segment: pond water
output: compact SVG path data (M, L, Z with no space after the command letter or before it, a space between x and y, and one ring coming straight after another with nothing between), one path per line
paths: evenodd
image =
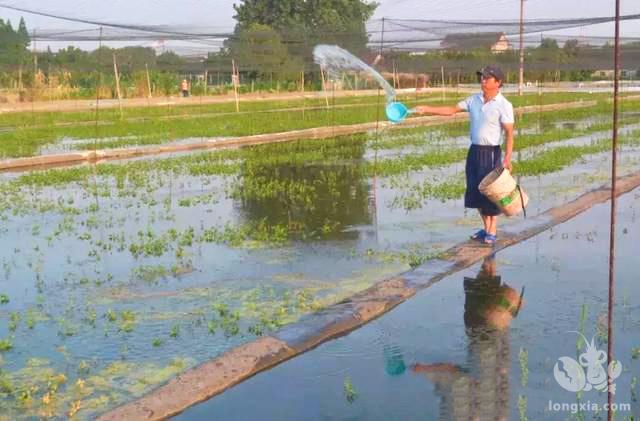
M361 328L245 381L215 398L187 410L173 419L187 421L210 419L242 420L247 419L363 420L416 419L466 420L471 419L557 420L574 419L606 419L606 413L592 409L607 402L607 395L594 389L577 393L564 390L554 378L554 365L564 356L578 360L586 348L579 331L599 349L606 351L606 324L608 269L608 224L610 208L607 202L597 206L572 220L498 253L494 258L443 279L380 318ZM638 300L637 239L640 234L640 191L636 190L620 198L618 209L614 358L622 364L622 371L617 379L614 402L629 406L619 410L616 419L639 416L638 381L640 374L640 304Z
M415 183L436 182L453 178L462 182L463 162L414 171L404 175L377 177L370 170L375 158L370 139L344 139L265 146L234 152L219 162L208 154L177 155L182 167L172 167L170 159L142 160L44 173L46 177L70 177L55 187L38 187L38 172L24 175L34 182L19 184L21 178L7 174L0 185L0 238L5 246L0 249L0 382L0 410L11 417L76 413L86 418L142 394L189 367L297 319L301 315L336 302L387 277L403 271L467 237L479 225L476 213L464 211L461 199L443 201L428 196L410 200ZM595 154L559 172L520 180L532 197L531 216L570 199L607 181L608 161L606 154ZM621 159L621 174L637 170L639 151L629 148ZM206 172L218 165L232 166L228 174ZM457 141L444 139L440 150Z

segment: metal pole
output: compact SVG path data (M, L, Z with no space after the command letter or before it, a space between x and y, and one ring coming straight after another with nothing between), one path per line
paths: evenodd
M97 148L98 127L99 123L99 107L100 99L101 77L101 73L100 64L101 66L102 42L103 29L101 26L100 29L99 44L97 61L98 77L96 88L96 100L95 127L96 135L94 139L94 153Z
M618 120L619 81L620 61L620 0L616 0L615 5L616 10L615 33L614 64L614 91L613 114L612 153L612 166L611 209L610 232L609 269L608 313L607 369L610 364L613 360L613 319L615 283L615 239L616 217L616 200L617 156ZM608 420L612 421L614 412L611 409L613 401L613 394L611 390L611 386L613 381L611 377L611 371L607 370L608 376Z
M36 31L34 28L33 33L33 43L32 47L33 51L33 57L34 69L33 82L31 99L32 107L32 118L34 118L35 123L34 104L36 97L37 84L38 66L38 61L36 49L36 41L37 43L36 35ZM22 89L21 85L19 89ZM19 84L22 85L22 83Z
M34 87L37 76L38 70L38 60L36 50L36 31L34 28L33 33L33 53L34 73Z
M208 70L207 63L205 60L204 65L205 66L204 73L204 96L207 96L208 92Z
M523 38L524 28L524 0L520 0L520 21L519 56L519 75L518 94L519 96L523 95L524 81L524 42Z
M376 139L377 137L378 130L380 115L379 116L380 109L380 86L378 86L377 97L377 99L376 104L377 102L376 111ZM385 19L383 16L382 20L381 33L380 45L379 52L380 60L382 60L383 47L384 43L384 33Z

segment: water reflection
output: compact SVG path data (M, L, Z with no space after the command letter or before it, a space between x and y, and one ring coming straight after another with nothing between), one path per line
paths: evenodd
M476 278L464 278L465 301L464 308L464 319L468 350L467 362L463 366L451 362L423 363L414 364L411 368L414 373L422 375L435 384L436 392L440 397L440 419L451 420L507 420L509 412L509 375L510 355L508 334L511 321L517 316L521 306L523 290L520 294L501 280L497 274L495 256L490 256L485 259Z
M320 150L310 150L305 146L296 147L296 143L281 145L270 145L259 150L261 155L244 163L235 191L236 205L248 221L264 221L268 224L286 226L291 237L299 239L358 239L359 230L347 229L352 226L372 225L374 210L370 198L371 187L365 169L365 143L345 138L326 143Z

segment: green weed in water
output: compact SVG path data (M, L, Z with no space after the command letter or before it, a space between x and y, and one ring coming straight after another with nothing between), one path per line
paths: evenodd
M13 347L13 343L10 338L0 339L0 352L5 352L11 350Z
M136 321L136 316L134 312L130 310L125 310L120 313L120 322L118 326L118 330L128 333L133 331L135 327Z
M10 302L9 297L8 295L4 294L0 294L0 305L8 304Z
M35 327L36 321L36 316L34 311L30 310L27 313L26 323L28 328L28 329L32 329Z
M111 309L108 309L106 313L105 314L106 319L110 322L115 322L117 319L117 313Z
M212 320L208 322L207 326L209 334L213 334L212 335L216 333L217 323L213 320Z
M170 272L161 264L157 265L143 265L132 270L132 275L134 279L138 279L146 283L156 283L158 279L165 278Z
M583 338L585 327L586 322L588 315L588 306L585 302L581 306L580 318L579 323L578 332L582 333L580 334L576 340L576 351L581 352L585 344Z
M175 338L177 338L180 334L180 326L176 324L177 325L173 325L170 332L170 337Z
M240 320L240 316L239 312L235 311L232 313L227 313L223 318L220 323L220 325L224 332L225 336L229 337L237 335L240 331L240 328L238 322Z
M596 322L596 339L600 344L604 344L608 342L607 312L605 311L598 315Z
M527 414L526 416L527 408L527 397L519 394L518 399L518 405L519 417L520 421L527 421L528 419Z
M9 316L8 330L12 332L16 330L20 320L20 314L17 312L11 312Z
M343 388L346 401L351 404L352 403L357 399L358 395L351 381L350 377L346 377L344 381Z
M528 366L528 350L524 349L525 348L520 348L519 355L519 360L521 372L521 383L522 387L526 387L528 380L529 371Z

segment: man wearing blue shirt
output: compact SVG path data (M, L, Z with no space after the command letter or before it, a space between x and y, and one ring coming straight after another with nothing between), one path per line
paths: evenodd
M470 136L471 144L467 157L466 168L466 180L465 207L478 209L485 227L471 237L487 244L492 244L496 243L497 225L497 217L500 213L498 207L478 191L478 186L484 177L495 168L501 165L511 171L511 159L514 141L513 135L514 123L513 105L500 93L500 88L504 79L504 74L500 68L493 66L487 66L478 73L481 80L481 93L473 95L460 102L455 106L417 106L414 111L419 114L451 115L468 110L470 122ZM503 160L500 146L506 138L506 148Z

